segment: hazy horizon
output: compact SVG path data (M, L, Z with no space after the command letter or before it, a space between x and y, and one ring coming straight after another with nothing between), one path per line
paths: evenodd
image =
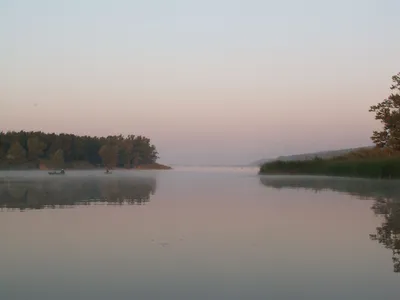
M0 130L18 130L72 133L82 135L141 134L150 138L160 153L160 162L170 164L239 165L263 158L371 145L371 132L380 126L368 108L390 95L391 76L399 72L400 40L395 38L398 33L397 15L400 8L400 1L306 1L298 2L205 0L193 2L181 0L165 2L158 0L136 1L102 1L88 0L54 1L0 0L0 125Z

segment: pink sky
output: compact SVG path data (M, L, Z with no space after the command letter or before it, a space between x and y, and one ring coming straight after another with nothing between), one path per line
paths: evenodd
M75 12L75 1L61 9L58 4L22 5L25 1L7 2L0 18L0 35L7 46L0 50L0 130L37 130L96 135L123 134L143 134L149 137L158 148L162 162L184 164L244 164L261 158L315 151L369 145L372 130L379 126L367 109L388 96L391 76L398 72L399 41L393 38L396 25L383 14L394 10L385 4L377 10L373 1L362 2L355 15L343 0L334 5L328 11L310 1L304 5L315 10L286 10L277 4L266 9L260 1L252 11L248 6L242 13L236 5L225 7L219 1L215 6L207 2L196 14L185 5L175 16L159 10L157 18L149 13L153 10L143 4L142 10L135 10L127 3L115 9L105 22L107 6L83 6ZM128 14L137 12L137 18L134 23ZM206 9L207 5L216 9L213 15ZM266 17L273 7L276 15Z

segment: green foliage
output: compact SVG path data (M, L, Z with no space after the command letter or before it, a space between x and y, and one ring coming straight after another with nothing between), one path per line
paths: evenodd
M378 104L370 107L370 112L375 112L375 119L380 121L383 125L383 131L374 131L371 138L375 144L377 146L382 148L386 147L391 148L396 150L400 150L400 73L392 77L393 85L391 86L391 90L396 91L389 96L389 97Z
M119 150L117 145L115 144L106 144L101 147L99 151L99 154L101 157L104 165L110 168L116 166L118 161L118 152Z
M64 166L64 151L62 149L58 149L51 157L52 165L57 168L63 168Z
M22 163L26 161L26 151L17 140L16 142L12 143L9 149L8 150L6 158L11 163L17 164L15 163Z
M1 139L0 142L0 161L4 160L6 157L5 145L1 142Z
M325 159L302 161L277 161L266 163L260 167L260 174L297 174L318 175L341 176L357 177L376 178L400 178L400 156L393 156L395 157L360 159L338 159L338 158L323 160Z
M42 156L43 155L43 151L46 147L46 144L40 141L39 137L35 136L31 136L33 137L28 138L27 142L28 154L28 159L31 160L35 160Z
M108 152L113 153L117 152L117 156L107 154L107 164L111 164L120 167L131 167L137 165L155 163L158 158L158 154L154 145L150 144L150 139L142 136L129 135L125 137L121 135L104 137L78 136L71 134L61 134L37 132L11 131L7 132L0 132L0 161L16 164L26 161L27 152L29 160L33 161L39 158L45 160L51 160L56 152L60 149L63 151L64 162L70 164L76 161L86 161L93 165L98 165L103 163L104 159L100 154L100 149L105 145L112 145L113 150ZM15 143L20 144L17 147Z

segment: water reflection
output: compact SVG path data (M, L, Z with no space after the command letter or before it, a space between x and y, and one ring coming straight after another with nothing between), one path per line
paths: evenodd
M278 189L285 189L289 188L296 189L310 189L317 192L328 190L345 193L364 199L373 199L374 203L371 208L377 216L381 217L383 221L381 225L376 228L376 233L370 235L371 240L376 241L392 251L392 257L394 268L394 272L400 273L400 181L375 180L322 177L302 176L261 176L260 181L263 185Z
M122 205L123 204L143 204L147 203L155 192L156 188L156 182L155 178L149 177L118 177L114 176L104 177L87 177L57 178L44 178L38 179L32 178L4 180L0 181L0 210L7 210L17 209L21 210L52 208L62 208L71 207L75 205L88 205L101 203Z

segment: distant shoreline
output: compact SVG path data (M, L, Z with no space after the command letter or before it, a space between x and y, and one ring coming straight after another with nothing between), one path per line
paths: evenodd
M37 170L41 170L45 171L48 170L61 169L59 168L54 168L50 166L47 166L41 163L37 164L38 163L25 163L27 164L13 165L0 165L0 171L22 171ZM112 170L169 170L173 169L172 167L165 165L157 163L151 164L144 164L131 168L118 167L110 168ZM107 168L104 166L95 166L88 163L83 165L81 163L74 167L74 161L69 165L62 167L66 170L94 170L98 169L103 170Z
M16 170L39 169L43 170L54 169L92 169L104 166L111 167L147 169L169 169L169 167L156 163L159 156L156 148L147 137L140 135L117 135L104 137L90 136L82 136L71 134L62 133L58 134L54 133L47 133L39 131L8 131L6 132L0 132L0 169L7 170Z
M374 149L367 149L351 152L345 155L328 159L324 159L316 158L312 160L280 161L279 160L265 163L260 167L259 174L262 175L304 175L331 176L355 178L386 179L400 179L400 152L384 149Z

